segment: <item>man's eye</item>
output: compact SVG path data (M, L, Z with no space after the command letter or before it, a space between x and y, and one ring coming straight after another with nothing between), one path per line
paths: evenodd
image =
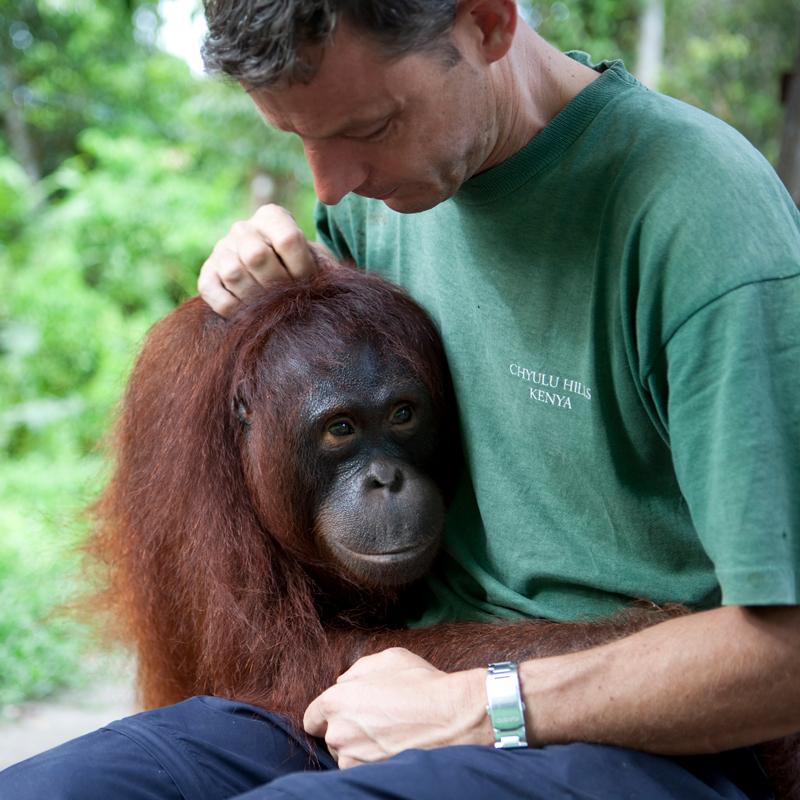
M409 405L403 405L396 408L391 417L392 424L405 424L409 422L413 419L414 415L413 408Z
M389 117L386 121L381 124L378 128L363 134L351 135L349 138L359 141L371 142L380 140L388 131L393 121L393 117Z
M329 434L335 437L343 437L352 435L354 432L354 428L352 424L345 420L338 420L329 425L327 430Z
M378 130L371 132L368 136L364 137L367 141L376 141L383 137L383 135L387 133L391 124L392 120L390 117Z

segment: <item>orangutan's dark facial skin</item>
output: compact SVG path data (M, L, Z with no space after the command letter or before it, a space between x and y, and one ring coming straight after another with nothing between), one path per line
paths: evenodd
M315 449L321 486L313 487L319 503L315 529L321 549L360 585L399 586L418 579L428 570L441 543L446 509L441 492L433 476L437 453L436 423L427 390L398 359L381 357L367 342L354 347L337 366L318 377L302 409L308 443Z

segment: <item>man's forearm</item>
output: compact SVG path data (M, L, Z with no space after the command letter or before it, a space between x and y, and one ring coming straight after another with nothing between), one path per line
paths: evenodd
M604 742L664 754L685 754L720 751L772 739L800 730L800 607L753 610L729 607L670 620L614 642L582 652L523 662L520 668L520 680L525 701L529 741L534 744L580 741ZM482 696L485 671L473 670L459 675L472 684L473 695Z
M637 611L599 623L555 623L539 620L508 623L451 623L424 629L379 632L369 637L362 655L398 645L416 653L438 668L449 672L478 703L485 703L485 665L491 661L514 660L521 662L520 679L526 705L529 742L536 744L593 740L665 754L687 754L719 751L770 740L800 730L800 607L757 609L726 607L695 614L683 614L681 609ZM491 729L485 720L481 736L491 743Z

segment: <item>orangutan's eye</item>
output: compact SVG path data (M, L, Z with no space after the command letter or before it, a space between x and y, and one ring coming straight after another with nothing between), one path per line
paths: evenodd
M348 420L338 420L328 425L327 432L334 437L344 437L352 435L355 431L353 426Z
M390 420L392 424L401 425L409 423L413 419L414 415L413 409L409 404L405 404L397 407L393 412Z

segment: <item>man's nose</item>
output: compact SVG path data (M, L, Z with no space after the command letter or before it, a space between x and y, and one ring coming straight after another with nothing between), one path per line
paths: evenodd
M313 176L314 187L317 198L326 205L333 205L339 202L344 196L365 182L369 170L356 159L348 143L325 142L321 143L305 144L305 155Z

